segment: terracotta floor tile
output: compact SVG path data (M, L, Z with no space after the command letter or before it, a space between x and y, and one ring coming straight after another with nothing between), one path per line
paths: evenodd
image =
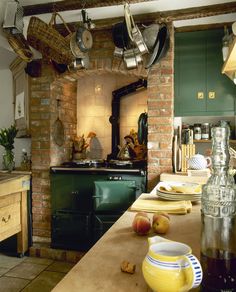
M51 271L44 271L36 278L26 287L21 291L24 292L50 292L56 285L65 275L64 273L53 272Z
M1 277L0 278L0 292L17 292L22 290L30 281L25 279L14 278L10 277L3 276Z
M26 262L28 263L32 263L39 264L47 266L53 263L53 260L44 258L31 257L27 257L24 261L26 264Z
M54 262L47 268L45 269L48 271L52 271L65 273L70 272L68 271L72 269L71 268L76 264L65 262L60 261L56 261Z
M6 273L6 276L16 277L26 279L33 280L38 274L44 270L46 266L32 263L25 263L23 262L21 263Z
M24 261L24 258L20 258L8 256L1 254L0 255L0 267L3 268L10 268L8 269L12 268L17 265Z
M10 270L8 269L10 268L1 268L0 266L0 276L1 276Z

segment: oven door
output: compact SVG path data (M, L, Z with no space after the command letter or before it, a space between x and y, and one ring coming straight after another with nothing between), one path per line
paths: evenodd
M85 214L78 213L72 210L57 210L52 216L52 237L51 248L60 248L85 251L91 247L92 243L92 232L91 213Z
M136 197L136 184L135 180L120 180L116 181L110 180L103 180L99 181L94 181L94 197L93 195L94 202L94 211L97 212L117 213L125 211L134 201Z

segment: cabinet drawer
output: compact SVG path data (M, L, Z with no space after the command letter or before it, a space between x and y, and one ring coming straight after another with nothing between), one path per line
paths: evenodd
M21 231L20 209L20 202L16 202L16 203L5 206L0 208L0 241L5 239L10 236Z

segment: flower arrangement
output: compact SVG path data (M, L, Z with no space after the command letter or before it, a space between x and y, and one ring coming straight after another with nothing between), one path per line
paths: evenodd
M5 148L5 152L3 155L3 168L11 171L12 170L13 170L15 165L14 160L14 154L12 150L14 149L14 140L18 131L15 125L11 125L9 128L5 128L0 130L0 145L4 147Z
M11 125L11 127L7 129L1 129L0 132L0 145L4 147L6 150L10 150L14 149L14 140L18 131L15 125Z

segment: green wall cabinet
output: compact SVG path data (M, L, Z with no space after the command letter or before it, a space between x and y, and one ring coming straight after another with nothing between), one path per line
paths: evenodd
M221 29L217 29L204 31L184 32L175 33L175 55L174 64L175 68L174 81L175 86L174 87L174 116L225 116L234 115L236 91L236 86L228 77L221 73L222 65L223 67L222 48L222 38L224 34L223 28Z

